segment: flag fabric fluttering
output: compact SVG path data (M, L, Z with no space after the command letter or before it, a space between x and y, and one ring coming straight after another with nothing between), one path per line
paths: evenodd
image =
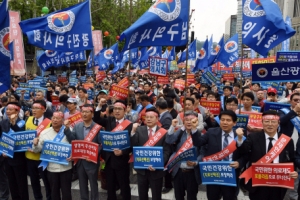
M188 34L189 12L189 0L157 0L137 21L122 33L120 37L120 41L126 40L123 50L131 49L136 47L147 46L179 46L186 45L188 41Z
M10 61L14 61L14 41L10 42L9 45L10 57Z
M215 61L221 49L223 48L224 44L224 37L223 35L216 47L213 49L212 50L210 54L210 56L208 62L208 66L210 66L216 63Z
M147 47L143 47L141 50L141 57L139 63L139 67L140 69L144 69L148 67L148 61L149 55L147 49Z
M86 55L85 51L71 52L61 52L49 50L46 50L44 53L37 58L38 66L44 71L45 71L51 67L58 67L66 65L70 63L82 61L85 61L86 59Z
M267 56L269 51L270 50L285 40L291 37L295 34L295 30L290 26L284 22L280 9L276 2L272 0L243 0L243 16L242 35L242 39L243 43L263 56Z
M119 54L118 47L118 43L116 43L108 49L103 51L99 56L98 61L99 67L99 71L103 71L108 69L110 64L113 64L116 60L117 62Z
M239 48L238 43L238 34L236 34L226 42L224 46L221 50L219 54L216 59L217 62L221 62L223 64L227 67L228 67L233 64L237 59L238 61L239 56L238 51Z
M10 39L9 34L9 25L10 27L9 19L8 0L3 0L0 6L0 57L0 94L10 89L10 60L11 54L9 50Z
M196 48L196 40L194 40L188 47L188 60L195 60L196 58L196 53L197 55ZM178 59L177 63L185 62L186 60L186 49L185 49L180 56L179 61Z
M176 60L175 47L173 47L170 52L168 56L168 61L172 61Z
M90 9L90 0L86 1L61 10L51 13L42 17L34 18L22 21L19 23L23 33L27 35L29 43L40 48L45 49L64 52L75 52L85 50L89 50L93 49L92 33L92 29Z
M209 43L207 38L206 40L203 45L203 46L200 50L199 55L198 53L198 58L196 62L195 66L193 70L195 72L199 70L202 70L206 68L207 66L208 68L208 59Z
M210 58L211 54L211 53L213 50L213 35L211 35L211 37L209 41L208 42L208 60Z
M147 51L148 55L154 57L162 57L162 46L151 46Z

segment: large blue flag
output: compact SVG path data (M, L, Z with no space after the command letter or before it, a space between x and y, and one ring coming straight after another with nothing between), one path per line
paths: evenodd
M281 52L282 51L289 51L290 45L290 39L288 39L282 42ZM291 18L288 16L286 16L286 24L289 26L291 26Z
M0 6L0 94L10 89L10 56L9 45L10 41L9 40L9 19L8 4L8 0L4 0Z
M228 67L233 64L237 59L238 61L239 56L238 51L239 47L238 46L238 34L236 34L231 38L229 39L221 50L216 60L218 61L216 62L220 62L223 64Z
M99 71L103 71L108 69L109 65L114 63L114 62L118 60L119 53L118 48L118 43L116 43L108 49L102 52L99 57L98 60L99 67Z
M200 49L200 53L195 65L194 70L193 68L194 73L195 71L205 69L207 66L208 68L208 57L209 45L208 47L209 43L207 38L205 42L206 43L204 43L202 48Z
M213 49L212 50L210 54L210 56L208 62L208 66L210 66L214 64L217 57L221 49L223 48L224 44L224 37L223 35L216 47Z
M120 41L126 39L126 42L124 46L124 50L133 48L141 46L180 46L185 45L188 41L188 34L189 12L189 0L157 0L135 23L122 33L120 37Z
M70 63L81 61L85 61L86 60L86 56L85 51L71 52L61 52L49 50L46 50L43 54L39 56L38 61L38 66L44 71L51 67L58 67L69 64Z
M295 30L290 26L284 22L280 9L274 0L243 0L243 25L242 30L243 40L243 44L245 44L258 53L264 56L267 56L269 51L270 50L285 40L291 37L295 34Z
M84 50L93 49L91 23L90 6L90 2L89 0L70 7L54 12L42 17L25 20L19 23L23 33L27 35L29 43L40 48L45 49L64 52L75 52Z

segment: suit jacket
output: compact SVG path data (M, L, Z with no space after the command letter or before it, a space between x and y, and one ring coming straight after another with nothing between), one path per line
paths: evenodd
M288 136L291 137L293 133L294 127L294 126L290 120L297 116L297 113L296 112L292 110L287 114L286 114L283 112L279 110L278 113L279 111L280 117L280 132L283 133Z
M72 131L69 129L65 129L64 131L65 136L66 134L67 139L70 143L74 140L84 140L84 123L82 122L78 122L74 127ZM83 165L83 167L87 170L89 170L100 167L99 166L99 156L98 159L98 163L96 164L92 162L89 162L85 160L81 159L78 160L77 165ZM92 141L93 142L99 144L100 144L99 137L99 132L94 138ZM93 122L92 121L91 128L92 130L93 126L97 123ZM98 156L99 154L100 156L101 149L100 147L99 149Z
M167 130L169 129L172 123L173 117L172 119L172 115L168 112L170 111L167 111L160 116L160 120L159 120L162 125L162 129L163 128Z
M263 157L266 153L266 141L265 134L262 130L262 132L255 133L253 134L249 134L247 138L243 143L238 149L240 154L245 158L245 162L249 162L250 166L252 165L251 164L256 162ZM290 141L285 148L279 155L279 163L292 162L294 162L294 144L292 140L290 140ZM252 193L256 191L256 187L252 187L252 180L250 180L245 186L248 191ZM281 133L278 133L278 139L281 135ZM244 180L242 180L242 183L244 183Z
M8 133L11 128L14 132L25 131L25 125L22 127L18 127L17 123L22 120L19 118L18 118L15 125L12 125L9 120L10 119L3 119L0 123L0 137L2 137L2 134L3 132ZM7 157L6 160L7 161L9 165L14 166L22 165L26 164L25 152L15 152L14 155L14 157L12 158ZM0 163L2 159L3 160L4 160L3 156L0 156Z
M180 129L178 130L172 134L167 134L166 139L166 143L170 144L171 145L176 144L175 151L171 157L170 160L174 156L187 139L187 135L186 132ZM198 183L199 184L201 184L201 179L199 165L196 165L194 168L195 176ZM180 161L179 163L175 165L171 173L172 173L172 176L175 177L180 167L181 163ZM196 147L197 157L197 162L200 162L202 157L201 156L200 149ZM201 133L198 129L196 133L193 134L200 135L201 135ZM179 138L181 133L182 133L181 138ZM177 143L178 139L180 141Z
M176 110L174 108L170 111L169 111L173 119L176 119L178 114Z
M149 139L148 134L147 126L141 126L137 128L136 132L132 138L132 146L143 146L148 140ZM164 161L164 165L167 163L170 156L172 152L171 147L170 145L165 142L166 135L158 141L154 146L161 146L163 147ZM165 173L165 171L161 170L150 171L151 174L151 178L155 180L156 179L158 179L164 177ZM146 171L147 170L141 169L136 169L137 173L142 174L140 175L145 175ZM156 132L159 130L159 127L157 127Z
M132 148L130 148L128 149L122 150L122 155L120 156L114 156L116 155L112 152L104 151L102 149L101 154L102 157L105 161L108 165L110 160L110 164L113 169L122 169L124 165L128 165L129 158L129 154L132 152ZM112 131L116 126L116 118L114 117L109 117L107 118L99 118L99 122L101 126L105 127L105 130L108 131ZM128 136L129 138L131 133L132 127L132 123L131 123L124 129L128 131ZM101 138L99 133L99 141L101 141Z

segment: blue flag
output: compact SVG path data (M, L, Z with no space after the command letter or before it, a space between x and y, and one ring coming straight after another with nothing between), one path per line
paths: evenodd
M131 61L133 62L131 62L133 65L137 63L138 63L140 57L139 50L138 48L135 48L130 50L131 56Z
M223 48L224 44L224 37L223 35L216 47L213 49L212 50L210 54L210 56L208 62L208 66L210 66L214 64L215 63L217 62L215 61L221 49Z
M144 69L148 67L148 61L149 55L147 49L147 47L143 47L141 50L141 56L139 64L139 67L140 69Z
M118 48L118 43L116 43L108 49L102 52L99 57L98 59L99 67L99 71L103 71L108 69L109 65L114 63L117 59L118 60L119 53Z
M162 47L160 46L151 46L147 51L147 52L149 56L158 57L162 57Z
M291 37L295 34L295 30L290 26L284 22L280 9L275 1L269 0L243 0L243 25L242 27L243 43L263 56L267 56L269 51L270 50L285 40Z
M288 39L282 42L281 52L282 51L289 51L290 45L290 39ZM291 26L291 18L288 16L286 16L286 24L289 26Z
M91 24L90 5L90 0L83 2L72 6L49 14L42 17L25 20L19 23L23 33L27 35L29 43L40 48L45 49L64 52L75 52L84 50L93 49Z
M205 42L206 43L204 43L202 48L200 49L200 53L195 65L194 70L193 68L194 73L195 71L205 69L207 66L208 68L208 57L209 45L208 47L209 43L207 38Z
M169 54L168 50L166 49L162 55L162 58L168 58L168 54Z
M256 53L252 48L251 51L251 56L252 60L254 58L256 58Z
M211 53L213 50L213 35L211 35L211 37L209 41L208 42L208 58L210 58L211 54Z
M189 45L188 50L188 60L195 60L196 58L196 52L197 54L196 45L196 40L195 40Z
M9 41L9 19L8 4L8 0L4 0L0 6L0 94L10 89L10 60Z
M38 61L38 66L44 71L51 67L58 67L66 65L70 63L81 61L85 61L86 60L86 56L85 51L71 52L61 52L49 50L46 50L43 54L39 56Z
M171 61L176 60L175 47L173 47L170 52L168 56L168 61Z
M238 51L238 34L236 34L231 38L229 39L221 50L216 60L218 61L216 62L220 62L223 64L227 67L228 67L237 60L238 60L239 56Z
M180 46L185 45L188 41L188 37L189 9L189 0L157 0L135 23L122 33L120 37L120 41L126 39L126 42L124 46L124 50L133 48L141 46Z

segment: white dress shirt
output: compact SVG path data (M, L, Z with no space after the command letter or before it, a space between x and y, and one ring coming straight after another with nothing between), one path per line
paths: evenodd
M44 116L41 117L37 119L38 118L34 118L34 123L35 125L35 121L38 120L38 125L39 125L43 122L44 118Z
M116 118L116 123L117 121L120 125L124 120L124 118L120 119L122 120L117 120Z
M268 151L268 146L270 141L269 138L270 136L269 135L265 133L265 136L266 140L265 138L266 142L266 154ZM278 133L276 133L273 138L275 138L272 140L272 144L274 147L274 145L278 139ZM279 156L277 156L273 161L273 163L279 163Z
M228 147L232 141L233 143L234 137L233 129L229 134L228 138L227 136L228 142ZM225 137L225 133L226 134L223 130L222 133L222 150L224 149L224 145L223 147ZM230 154L229 157L229 161L232 161L232 158L233 154Z
M155 135L156 131L157 125L156 125L150 129L152 129L152 135L153 137ZM150 130L149 132L150 128L148 127L147 126L148 133L149 139L151 136L149 134L150 134Z

